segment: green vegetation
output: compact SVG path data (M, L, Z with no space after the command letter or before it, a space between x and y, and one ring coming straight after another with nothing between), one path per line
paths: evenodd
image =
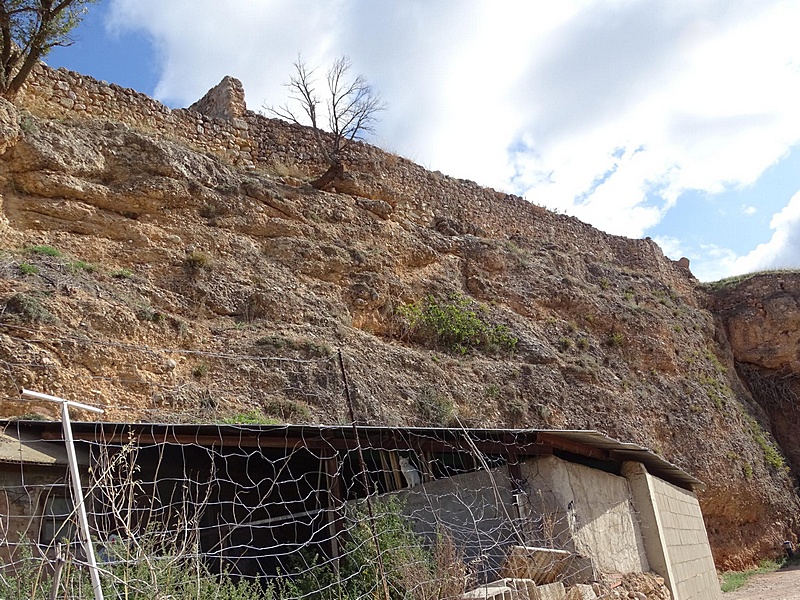
M726 404L728 399L732 397L734 394L730 387L722 381L720 377L708 376L702 376L699 381L703 386L708 396L714 403L717 409L722 410Z
M273 587L263 588L259 581L244 578L236 581L230 577L212 572L201 556L164 553L165 544L158 545L164 532L148 531L134 545L121 542L103 544L103 551L114 560L105 564L101 580L104 597L131 600L152 600L156 598L190 598L194 600L273 600L281 597ZM0 598L7 600L46 600L64 597L85 600L94 598L88 571L73 562L70 556L64 564L58 590L53 589L54 583L48 560L43 560L40 554L34 555L27 544L20 544L14 552L13 572L5 571L0 580Z
M609 346L614 347L620 347L624 346L625 342L624 335L620 332L612 332L608 337L606 341Z
M13 98L19 91L40 59L44 58L53 47L71 45L70 32L79 24L88 9L86 5L93 4L96 0L61 0L57 2L41 0L14 0L3 2L0 14L0 42L5 50L0 55L0 95L6 98Z
M210 368L207 362L201 362L193 367L192 374L195 378L200 379L204 377L208 374Z
M84 271L88 273L93 273L97 271L97 267L91 263L86 262L81 260L70 261L67 265L69 271L74 274L79 272Z
M706 358L712 365L716 370L722 373L726 373L728 370L720 361L716 354L715 354L711 348L706 348L704 354Z
M63 253L55 247L48 245L36 245L25 248L25 252L28 253L43 255L53 257L59 257L63 256Z
M425 426L448 426L453 423L456 413L455 408L451 400L440 395L438 391L431 387L426 386L422 390L416 402L418 411Z
M465 354L469 351L480 349L491 352L500 351L513 352L519 339L514 337L507 326L489 324L485 318L488 308L461 294L453 294L445 299L439 299L429 295L417 303L400 306L396 311L405 321L408 337L433 347L446 349L459 354Z
M485 394L487 398L495 400L500 397L500 389L498 385L494 384L490 384L485 390Z
M782 456L769 439L762 433L758 433L754 432L753 436L756 442L761 447L766 463L777 470L783 470L787 469Z
M137 303L134 309L137 318L141 321L146 321L155 323L159 323L165 321L165 315L152 307L149 303L144 301Z
M276 415L282 423L310 422L313 417L309 408L305 403L285 398L273 398L264 403L263 408L265 412Z
M413 532L401 513L402 506L399 499L390 497L373 503L375 518L371 521L367 516L363 503L358 508L349 510L347 517L349 538L344 545L338 572L329 565L322 565L316 556L307 554L289 574L278 583L275 591L282 597L307 598L311 600L355 600L359 598L384 598L384 588L389 592L389 600L403 600L409 598L454 598L462 596L469 579L469 571L447 534L439 534L435 547L428 550L421 538ZM381 566L385 577L381 580ZM381 561L377 560L379 547Z
M25 275L31 275L39 273L39 268L35 265L29 263L23 262L18 265L19 271Z
M48 323L54 320L53 316L43 305L41 301L42 294L33 294L20 292L15 294L6 300L5 309L6 312L16 315L19 320L23 322L34 323Z
M267 424L265 425L277 424L276 420L265 415L260 410L252 409L247 411L239 413L220 419L219 423L233 425L237 424L248 425L256 425Z
M209 270L211 267L211 258L206 254L199 251L192 251L186 255L183 263L186 270L192 274L196 274L203 270Z
M745 571L733 572L727 572L722 574L721 588L722 592L731 592L740 588L746 583L748 579L754 575L773 572L779 569L786 564L787 560L783 558L778 560L765 560L760 563L759 567Z
M762 450L765 462L777 471L789 471L786 465L783 457L768 436L759 423L751 416L745 415L746 421L750 429L752 437Z
M132 271L126 268L119 268L110 272L110 276L114 278L121 279L129 279L133 277Z

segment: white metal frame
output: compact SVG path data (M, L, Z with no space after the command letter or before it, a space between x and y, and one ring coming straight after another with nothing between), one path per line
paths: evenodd
M67 453L73 491L81 535L89 569L95 600L104 600L94 548L92 543L85 502L80 477L69 412L69 408L73 407L100 414L105 413L102 409L92 406L37 392L23 389L22 396L33 399L43 400L60 404L63 435Z

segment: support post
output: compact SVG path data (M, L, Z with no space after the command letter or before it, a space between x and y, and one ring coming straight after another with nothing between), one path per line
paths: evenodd
M335 450L329 449L322 457L326 474L328 531L331 545L330 549L332 564L338 574L341 551L340 545L341 543L340 536L343 529L343 520L342 510L344 503L338 455Z
M22 396L59 403L61 408L62 426L65 445L67 453L73 491L79 522L79 526L89 569L95 600L104 600L93 544L92 544L87 512L80 477L69 412L70 406L102 414L103 410L95 407L36 392L23 389Z

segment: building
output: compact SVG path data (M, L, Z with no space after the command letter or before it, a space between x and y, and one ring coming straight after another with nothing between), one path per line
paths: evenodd
M112 539L137 538L155 530L169 533L169 546L200 553L212 569L247 576L290 572L298 564L319 561L336 566L350 549L346 540L359 523L382 523L379 513L391 501L414 531L432 544L445 533L480 583L500 578L515 553L543 547L550 557L565 557L539 575L580 583L611 573L654 572L661 575L677 600L718 598L720 592L696 492L701 482L644 448L589 431L369 427L365 426L138 424L73 422L93 528L101 545ZM5 432L0 441L1 482L0 518L10 532L46 550L58 539L73 536L69 510L73 503L66 484L66 464L60 422L18 421L0 423ZM14 564L15 541L6 535L5 564Z

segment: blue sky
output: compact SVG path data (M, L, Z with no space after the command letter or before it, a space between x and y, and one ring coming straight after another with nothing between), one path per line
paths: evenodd
M71 47L54 50L45 61L141 91L173 107L189 105L227 74L242 79L251 110L284 101L284 82L299 51L312 64L324 65L346 53L388 103L374 143L437 170L520 195L537 204L575 216L613 234L654 238L673 260L687 255L698 278L708 280L766 268L800 267L800 38L800 3L793 0L674 0L665 4L644 0L564 0L548 3L513 0L197 0L104 0L91 8Z

